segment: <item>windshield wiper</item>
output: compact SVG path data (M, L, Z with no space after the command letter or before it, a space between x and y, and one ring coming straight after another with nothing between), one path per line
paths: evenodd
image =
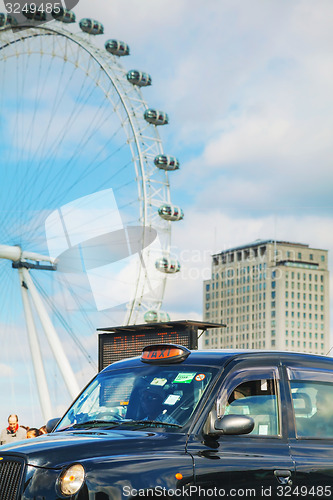
M182 426L178 424L166 422L165 421L149 420L132 420L134 421L127 422L125 423L129 423L131 425L137 425L135 424L142 425L146 425L144 424L151 425L166 426L170 426L178 428L182 428Z
M96 419L94 420L90 420L73 424L63 429L61 429L61 431L65 431L69 430L82 428L86 428L103 425L105 426L114 425L119 425L120 421L118 420L109 420L111 421L101 420Z
M119 420L111 420L109 421L96 419L88 421L76 423L69 426L56 432L68 431L69 430L85 428L100 427L105 426L107 430L107 428L114 428L114 427L127 425L132 426L138 425L143 426L147 425L152 426L167 426L172 427L181 428L182 426L178 424L170 423L164 421L150 420L137 420L125 419L121 421Z

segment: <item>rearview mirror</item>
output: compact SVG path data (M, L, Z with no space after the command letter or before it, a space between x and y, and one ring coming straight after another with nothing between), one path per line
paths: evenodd
M253 419L251 417L244 415L227 415L223 417L215 420L214 429L225 435L237 435L246 434L250 433L253 429L255 424Z

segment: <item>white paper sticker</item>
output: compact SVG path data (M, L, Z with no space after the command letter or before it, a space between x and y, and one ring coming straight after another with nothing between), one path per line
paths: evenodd
M258 429L259 431L259 435L268 435L268 425L266 424L260 424Z
M177 403L180 399L180 395L170 394L164 402L163 404L168 405L173 405Z
M166 384L167 380L168 379L162 378L154 378L150 384L150 385L157 386L162 386L162 387Z

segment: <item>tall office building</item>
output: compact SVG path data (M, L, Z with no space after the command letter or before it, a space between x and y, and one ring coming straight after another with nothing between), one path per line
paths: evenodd
M212 278L204 282L204 321L222 322L226 327L209 330L203 335L202 348L231 348L287 350L320 354L326 354L329 349L329 276L327 262L328 250L310 248L308 245L282 241L258 240L253 243L229 249L212 256Z

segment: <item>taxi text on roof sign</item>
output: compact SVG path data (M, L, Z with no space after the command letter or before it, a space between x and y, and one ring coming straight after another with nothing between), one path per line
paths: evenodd
M143 349L141 359L143 362L147 362L151 363L156 362L180 362L184 360L190 353L188 349L182 346L175 345L169 344L161 344L155 345L147 346Z

